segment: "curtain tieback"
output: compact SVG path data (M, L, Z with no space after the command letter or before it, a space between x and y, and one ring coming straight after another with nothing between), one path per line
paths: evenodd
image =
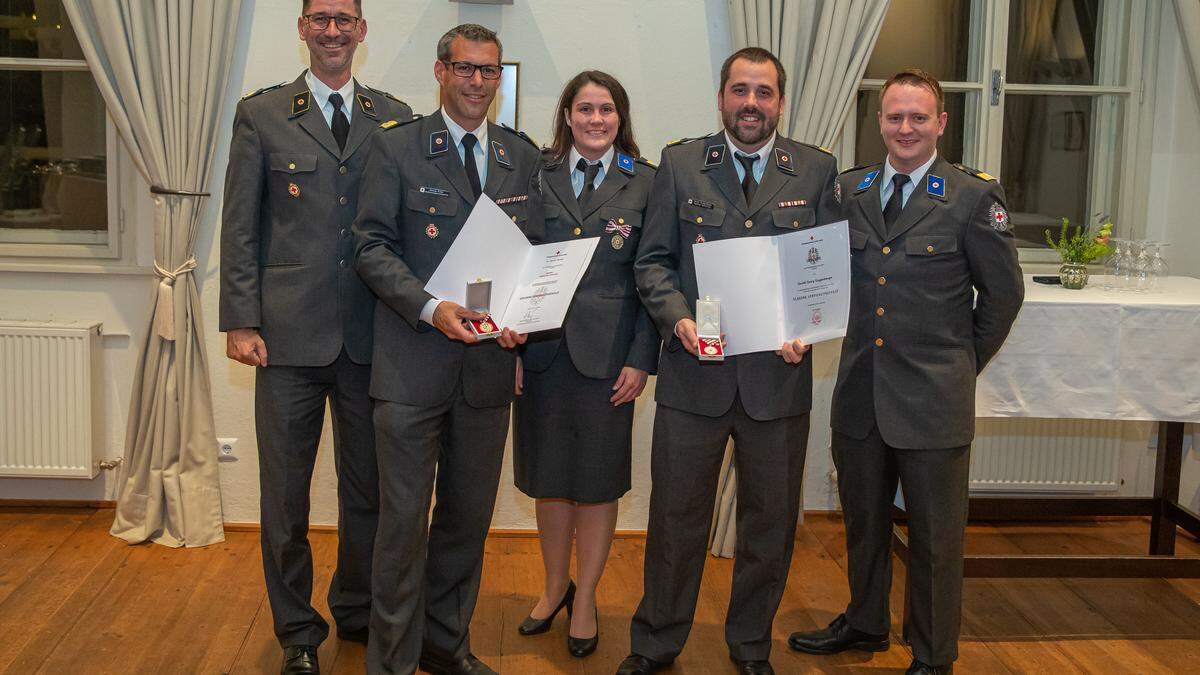
M211 196L209 192L194 191L168 188L155 185L151 185L150 190L151 194L167 195L197 197L207 197Z
M176 338L174 316L174 286L177 279L182 275L191 273L197 268L197 261L193 256L186 261L173 271L167 270L156 261L154 265L155 274L160 280L157 291L157 297L154 320L155 329L159 336L166 340L174 341Z

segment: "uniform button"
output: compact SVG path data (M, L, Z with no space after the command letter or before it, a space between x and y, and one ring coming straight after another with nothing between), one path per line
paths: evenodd
M891 248L885 245L882 249L882 253L885 255L889 255L891 251Z
M348 230L344 228L340 230L340 234L343 238L344 237L348 236Z
M618 218L618 224L625 224L625 219L623 218Z
M577 227L573 229L573 234L577 235L577 236L581 234L582 233L582 229L578 227Z
M747 219L744 224L744 226L748 229L753 227L753 222L751 219Z
M436 213L436 207L432 206L428 207L428 211L431 215Z
M512 215L511 218L512 222L517 222L517 217L516 215Z
M703 223L703 218L698 216L697 218L696 216L696 223L701 224L699 223Z
M877 317L878 316L882 316L886 313L885 312L884 308L880 307L879 306L876 310Z
M293 170L296 168L296 164L294 163L289 163L288 166L289 169Z
M926 249L928 253L933 253L935 249L934 248L932 245L928 245Z
M346 166L342 165L341 167L340 165L338 170L340 175L346 175L347 171L348 171Z
M792 225L794 228L798 228L799 227L799 223L798 220L794 220L792 224Z
M343 268L347 267L347 262L345 259L341 259L340 261L339 259L339 266Z
M882 347L884 343L883 339L881 338L876 338L874 342L875 346L878 347Z
M886 284L886 278L882 276L878 278L878 284L882 286Z
M343 205L347 205L348 201L347 197L343 196L340 196L338 202L339 200L339 204Z

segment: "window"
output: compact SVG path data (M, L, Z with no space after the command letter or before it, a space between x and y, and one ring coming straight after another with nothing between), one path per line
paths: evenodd
M115 185L115 133L108 119L104 102L83 58L82 51L60 0L0 0L0 102L0 170L0 256L112 259L120 258L120 230Z
M1051 261L1042 233L1066 216L1073 223L1092 222L1105 215L1117 224L1120 235L1140 235L1144 230L1144 171L1133 160L1149 114L1141 114L1142 84L1147 79L1142 60L1149 26L1157 26L1157 4L1131 0L892 0L843 137L842 153L859 164L881 162L886 153L878 134L879 91L887 77L906 66L922 67L940 79L946 94L948 126L938 150L946 158L999 176L1006 193L1014 233L1024 261Z

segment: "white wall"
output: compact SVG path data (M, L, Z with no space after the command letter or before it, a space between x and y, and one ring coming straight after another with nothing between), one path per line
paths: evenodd
M438 0L366 0L369 38L359 52L355 73L364 82L393 93L424 114L436 106L432 65L436 40L449 26L472 21L497 29L505 45L505 59L521 61L520 126L539 142L548 142L553 107L563 82L581 69L595 67L618 76L630 93L638 139L646 155L657 161L658 151L669 139L703 134L716 128L715 95L719 65L731 49L725 0L615 0L589 7L552 0L522 0L512 6L472 6ZM224 358L224 336L217 332L219 209L232 110L240 93L295 78L305 64L305 52L294 31L298 0L260 0L247 7L241 29L243 46L237 55L212 185L214 195L206 211L197 252L218 436L239 438L235 460L221 463L222 497L227 522L257 521L258 480L253 420L253 372ZM152 285L148 277L45 274L0 272L0 318L100 319L110 333L129 333L105 338L109 457L121 456L131 376L137 346L143 338ZM1187 85L1173 23L1163 37L1150 218L1173 222L1171 258L1176 272L1200 275L1200 233L1189 218L1188 189L1197 183L1200 113ZM805 501L809 509L835 508L837 500L829 480L829 404L837 362L837 344L821 344L813 352L815 379ZM643 529L649 494L649 444L653 410L651 388L637 404L633 491L622 501L619 528ZM0 479L0 498L93 499L115 497L115 480L107 474L93 481ZM1152 483L1153 456L1144 446L1148 425L1129 425L1123 465L1124 493L1146 493ZM312 518L316 524L336 522L336 505L330 440L327 428L313 485ZM512 487L510 464L506 461L493 525L498 528L533 527L532 502ZM1200 501L1200 460L1192 452L1185 467L1185 500ZM148 227L144 185L134 198L142 214L130 226Z

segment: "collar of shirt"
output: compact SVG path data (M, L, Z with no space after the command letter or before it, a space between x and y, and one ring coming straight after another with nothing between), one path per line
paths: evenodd
M902 208L906 205L908 200L922 180L929 169L937 158L937 151L928 161L909 174L909 181L902 189ZM898 173L891 164L889 156L885 161L880 184L881 208L886 207L887 202L891 195L892 187L892 177Z
M310 70L305 72L305 81L312 95L320 104L320 109L328 125L332 125L334 110L328 99L334 90L312 74ZM352 121L355 86L355 80L351 77L344 86L335 92L343 97L343 104L342 109L346 116L348 122Z
M756 183L761 183L774 143L776 139L776 133L774 132L763 146L753 153L748 153L748 157L757 155L759 159L753 165L754 178ZM747 154L738 149L727 130L724 133L728 147L730 158L735 168L739 182L744 180L744 169L741 163L737 158L738 153Z
M584 159L572 144L569 156L571 171L570 175L573 189L577 198L581 193L584 186L585 174L576 168L579 160ZM601 165L592 187L600 187L612 164L615 153L615 146L610 146L606 153L598 160ZM584 160L589 164L594 164L595 162Z
M485 149L488 142L488 123L486 119L477 129L470 131L457 124L446 112L444 108L440 108L440 112L459 155L461 161L465 161L465 154L461 141L467 133L473 133L477 140L473 153L475 157L481 185L486 185L487 169L487 154Z

